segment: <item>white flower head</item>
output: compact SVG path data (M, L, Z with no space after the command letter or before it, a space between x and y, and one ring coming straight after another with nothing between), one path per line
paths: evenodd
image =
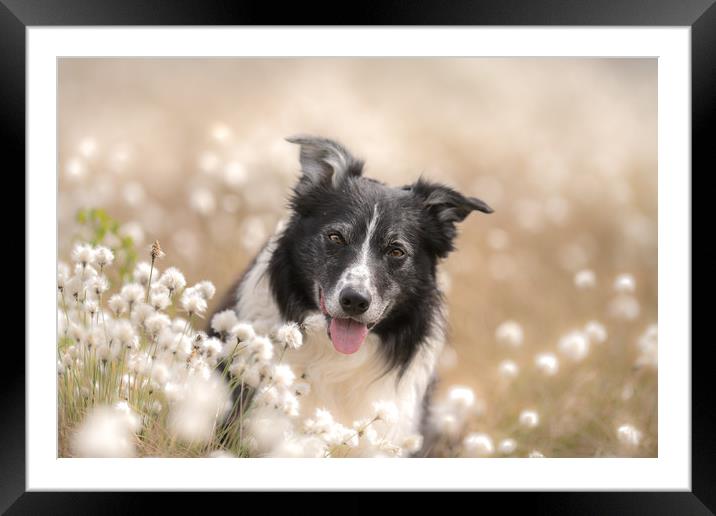
M557 357L553 353L545 352L543 353L538 353L535 357L535 364L538 370L542 373L548 376L554 376L558 372L559 368L559 361Z
M144 322L144 327L151 340L155 340L163 329L170 327L171 321L167 315L160 313L153 313L147 317Z
M633 426L629 424L625 424L618 427L617 432L617 437L620 443L628 447L636 447L640 444L642 437L642 432Z
M127 304L128 304L130 312L134 304L143 301L145 293L144 288L139 284L135 283L131 283L123 286L120 292L120 294Z
M511 455L517 449L517 444L515 440L510 438L507 438L500 441L498 445L498 450L501 454L506 455Z
M211 319L211 326L217 333L222 334L230 333L233 327L237 325L238 321L235 311L230 309L218 313Z
M139 262L135 267L133 274L134 281L146 288L149 283L151 274L152 283L156 282L159 275L159 271L156 267L152 267L148 262Z
M452 438L456 437L460 433L461 427L460 423L454 415L449 413L440 413L435 415L434 421L434 425L438 432Z
M268 338L260 336L256 336L249 342L248 346L249 352L255 356L260 362L269 362L273 357L273 346L271 342Z
M135 349L138 345L138 338L130 322L125 319L120 319L113 323L109 330L111 340L124 348Z
M73 249L72 254L72 258L74 262L78 264L83 268L87 267L88 265L92 265L95 261L95 251L90 244L77 244Z
M394 424L398 421L399 415L398 409L395 403L387 401L378 401L373 403L374 417L390 425Z
M471 388L464 386L453 386L448 390L447 397L448 403L459 413L465 412L472 408L475 404L475 396L474 392Z
M617 276L614 282L614 288L616 292L624 294L631 294L635 292L636 287L636 283L634 277L630 274L624 273Z
M293 383L295 379L295 375L289 366L284 364L274 366L272 371L271 378L275 383L281 387L285 388L290 387Z
M70 447L74 456L83 457L105 458L110 457L132 457L136 455L135 438L134 433L136 427L127 415L120 409L108 406L100 405L91 409L71 438Z
M156 313L153 308L149 305L142 302L138 302L135 306L132 312L131 317L132 322L138 327L144 328L146 331L145 323L147 319L151 316Z
M514 361L510 360L505 360L499 363L498 369L500 377L507 380L511 380L517 377L519 373L519 367Z
M186 281L184 276L178 269L171 267L166 269L160 278L159 283L167 288L171 296L177 291L183 289L186 285Z
M95 261L96 265L102 269L106 267L111 266L114 260L114 255L112 251L108 248L104 246L98 246L95 250Z
M128 304L122 296L117 293L110 298L108 302L108 306L114 315L115 317L119 317L128 311Z
M149 299L149 304L157 311L162 311L167 309L171 304L171 300L168 289L162 285L155 285L151 288Z
M141 427L141 420L139 416L129 405L127 401L119 401L113 405L113 408L123 415L126 419L126 422L129 428L135 433L139 431Z
M596 286L596 277L595 273L591 270L582 270L576 273L574 277L574 282L576 287L583 290L592 288Z
M646 366L656 369L658 368L658 330L656 324L651 324L639 338L637 342L639 353L636 363L637 367Z
M210 338L202 339L201 345L203 352L207 357L212 358L218 357L222 353L223 343L219 339L212 337Z
M97 314L97 312L99 308L97 301L96 301L92 299L89 299L85 301L84 305L84 309L92 318L96 312Z
M57 269L57 282L58 290L62 291L65 289L66 285L70 278L70 271L68 265L59 261Z
M230 328L230 333L236 336L239 341L244 342L252 340L256 335L254 328L250 324L246 323L240 323Z
M211 300L215 294L216 289L213 283L207 280L204 280L195 285L193 288L207 301Z
M607 331L604 325L596 321L590 321L584 326L584 331L587 336L591 342L600 344L605 342L608 336Z
M103 275L99 275L95 277L88 281L88 289L91 294L96 298L98 298L105 292L109 289L109 283L107 279Z
M303 337L298 325L293 322L285 324L278 329L276 333L276 337L279 343L287 346L292 349L299 349L303 343Z
M183 442L194 443L206 443L212 438L216 426L222 422L227 410L227 402L230 398L230 391L225 381L215 373L211 373L208 378L201 375L190 375L182 386L182 394L169 406L169 413L167 422L170 432Z
M484 433L470 433L463 439L463 450L466 455L470 457L483 457L492 455L494 452L494 445L490 436Z
M213 450L213 451L209 453L208 458L218 458L222 459L231 458L236 458L231 453L225 450Z
M572 331L561 338L558 344L558 348L560 352L572 360L576 362L583 360L588 355L590 348L590 342L585 333L580 331Z
M195 291L188 289L182 294L181 303L183 310L191 316L196 315L201 316L207 310L207 303L204 297Z
M534 428L539 425L539 415L536 411L532 410L523 410L519 416L519 424L527 428Z
M514 321L505 321L497 327L495 334L498 343L505 345L512 348L518 348L523 345L524 335L521 325Z

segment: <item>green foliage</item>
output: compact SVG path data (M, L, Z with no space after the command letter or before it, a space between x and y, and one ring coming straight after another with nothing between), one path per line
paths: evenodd
M120 234L120 224L103 209L99 208L87 208L78 210L76 217L78 223L89 231L88 240L93 246L104 245L111 248L115 255L115 259L119 267L119 283L123 282L129 278L137 260L137 252L132 237Z

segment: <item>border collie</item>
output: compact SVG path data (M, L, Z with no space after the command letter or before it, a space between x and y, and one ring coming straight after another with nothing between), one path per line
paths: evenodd
M300 418L311 417L317 408L327 408L337 421L349 426L355 421L371 415L373 401L394 401L401 416L385 437L394 443L421 430L428 392L444 340L444 316L442 295L436 283L436 265L453 250L457 224L475 210L489 214L493 210L479 198L467 197L446 186L421 179L409 186L391 187L363 176L363 163L335 141L311 136L295 136L286 140L300 146L301 175L290 200L290 218L257 255L218 311L233 307L240 320L252 322L258 333L269 333L279 325L294 321L304 328L304 345L298 350L288 350L282 358L299 375L306 374L311 383L311 392L302 398Z

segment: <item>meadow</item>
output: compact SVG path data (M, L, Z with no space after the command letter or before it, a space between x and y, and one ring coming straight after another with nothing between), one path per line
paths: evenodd
M656 64L649 60L490 59L132 60L63 59L59 65L59 140L58 411L60 456L252 456L259 440L273 440L277 456L344 456L355 446L371 449L376 456L592 457L657 456L657 277ZM270 335L255 335L249 321L234 321L229 314L207 322L208 314L286 214L286 198L298 174L297 150L282 139L299 131L336 138L367 161L366 174L395 186L411 182L420 174L486 200L496 211L488 217L472 216L461 225L456 251L441 266L440 280L449 308L449 342L440 364L440 381L431 418L441 438L428 450L417 435L402 443L387 443L380 434L394 416L391 406L377 406L370 421L336 423L327 412L301 422L291 418L311 379L296 378L279 360L310 328L283 327ZM287 424L280 432L241 418L222 423L234 403L229 395L232 381L248 383L260 393L250 402L272 405ZM201 333L208 322L220 327L220 340Z

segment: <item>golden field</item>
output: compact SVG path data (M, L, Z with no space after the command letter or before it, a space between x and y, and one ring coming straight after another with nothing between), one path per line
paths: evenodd
M101 207L122 224L120 234L130 236L145 261L152 241L159 240L166 255L159 267L178 266L191 284L208 278L219 290L211 303L217 303L286 213L286 198L299 173L297 149L283 138L301 132L337 139L366 162L366 175L396 186L412 182L421 174L488 202L495 214L474 213L462 223L456 251L445 261L441 277L449 307L450 343L441 366L438 405L454 384L472 388L476 399L458 441L467 432L489 435L498 449L493 455L564 457L657 456L657 186L656 61L627 59L311 59L62 59L59 64L59 209L59 258L68 261L73 244L88 237L75 217L79 209ZM430 454L445 456L460 454L448 438ZM525 409L538 413L538 425L519 423ZM508 453L496 445L504 439L513 439L517 447Z

